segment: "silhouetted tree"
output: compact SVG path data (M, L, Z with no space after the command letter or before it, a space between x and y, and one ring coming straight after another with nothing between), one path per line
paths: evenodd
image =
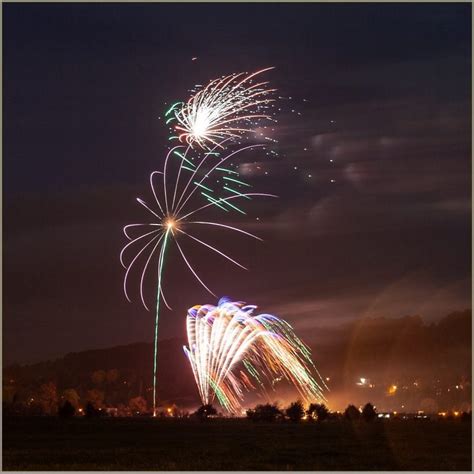
M100 413L94 406L91 402L88 402L85 409L85 417L90 418L95 418L100 416Z
M370 422L374 420L377 416L377 414L374 407L371 403L367 403L363 408L362 412L362 416L365 421Z
M323 404L317 404L313 403L311 404L310 404L307 411L307 415L308 415L310 419L315 419L319 422L321 422L325 420L329 417L329 411L327 407Z
M42 409L40 404L36 403L36 405L38 409L38 413L32 413L31 410L31 405L28 405L22 401L19 400L14 403L13 402L9 408L9 412L8 414L13 416L38 415L43 415Z
M118 411L117 412L117 416L122 417L130 416L131 415L131 411L130 408L121 403L119 403L117 407Z
M327 419L335 421L340 420L344 417L344 414L343 414L339 412L329 412L328 415Z
M248 418L253 421L270 422L274 422L278 418L282 417L282 413L280 409L275 405L268 404L262 405L264 404L259 404L253 409L247 410L246 414Z
M75 409L73 405L67 400L66 400L63 405L59 408L58 412L58 416L61 418L72 418L75 414Z
M129 407L133 414L139 413L140 414L145 413L147 410L147 404L146 400L142 397L139 396L134 398L130 399L129 403Z
M38 400L41 405L44 414L49 415L55 415L57 411L57 391L56 384L52 382L44 383L40 387L38 395Z
M291 403L289 407L285 410L286 415L290 420L292 422L296 423L300 421L304 415L304 409L303 405L301 401L297 401L292 403Z
M167 411L169 415L170 416L176 418L180 417L182 415L182 411L180 410L176 404L172 404L169 411L168 409ZM219 416L221 416L220 412L216 414Z
M4 417L15 416L19 416L34 415L31 412L31 407L20 401L16 401L15 403L7 402L3 401L2 405L3 409L2 413ZM40 411L39 415L43 414L41 410L41 406L38 404Z
M105 395L104 391L102 391L97 389L87 390L87 399L92 403L95 408L102 408L103 406Z
M207 405L202 405L195 413L196 416L202 421L203 421L207 420L209 416L214 415L216 415L217 412L214 407L210 404L205 404Z
M37 401L35 401L28 404L28 405L20 404L20 406L23 405L25 408L22 414L25 414L31 416L40 416L50 414L45 412L42 404Z
M348 405L344 413L345 418L352 421L354 420L358 420L360 418L361 414L359 410L353 405Z
M76 390L71 388L63 391L62 396L61 398L67 401L76 409L78 408L80 398Z

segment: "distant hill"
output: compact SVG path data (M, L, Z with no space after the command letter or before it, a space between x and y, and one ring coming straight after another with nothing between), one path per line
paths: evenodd
M58 359L25 366L15 365L3 368L4 386L10 386L15 385L24 391L32 390L44 383L52 381L56 384L59 391L69 388L74 388L86 396L86 391L95 388L105 390L118 391L120 395L113 397L126 404L129 398L140 395L151 400L151 380L153 361L153 343L136 343L117 347L80 352L70 353ZM185 341L178 338L159 342L158 382L158 393L161 400L172 400L183 405L195 405L199 402L192 372L182 348ZM115 369L119 372L118 380L112 384L102 383L94 383L93 374L98 371L106 372Z
M312 350L314 360L323 377L328 377L331 391L327 398L338 406L344 405L347 400L368 399L379 404L390 404L397 406L397 397L387 397L387 386L392 384L404 387L407 403L419 403L421 399L435 400L436 404L442 406L470 399L471 350L472 318L470 310L450 313L437 323L427 324L418 316L407 316L399 318L369 318L332 328L324 328L308 331L302 336ZM4 398L15 396L25 399L41 385L50 381L55 383L59 392L68 388L75 388L83 399L87 398L89 390L96 389L105 392L105 402L112 406L118 403L127 404L130 397L143 396L151 403L153 347L152 343L137 343L111 348L72 353L56 360L23 366L15 365L4 368ZM173 402L183 407L199 405L199 400L192 372L183 351L184 339L176 338L159 342L158 373L158 393L160 400ZM357 384L360 377L370 379L375 387L369 392L362 391ZM118 375L115 380L107 382L107 373L114 370ZM275 395L276 399L284 392L281 388ZM416 382L417 392L412 394ZM462 386L462 392L455 386Z

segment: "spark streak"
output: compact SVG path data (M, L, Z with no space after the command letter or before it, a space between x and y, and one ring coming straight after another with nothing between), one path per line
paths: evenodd
M266 88L268 82L253 83L254 77L274 68L266 68L250 74L246 73L233 74L212 81L203 89L199 91L184 104L171 108L168 113L173 113L177 123L174 128L179 135L179 140L185 142L192 147L197 146L204 149L208 149L212 146L220 146L218 142L226 138L236 139L248 133L255 133L252 128L261 119L270 120L271 118L268 112L268 105L275 100L269 97L276 90Z
M244 397L244 390L255 389L252 380L265 392L262 377L272 380L284 378L295 387L305 402L326 401L324 391L327 387L314 366L309 349L296 335L289 324L275 316L267 314L253 315L256 306L221 298L217 307L210 305L197 305L188 310L187 322L188 346L183 347L191 365L202 403L209 404L216 398L228 412L237 414L241 412L241 403Z

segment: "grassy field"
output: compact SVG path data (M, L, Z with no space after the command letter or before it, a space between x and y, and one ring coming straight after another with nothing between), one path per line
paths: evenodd
M188 420L116 419L84 419L62 420L54 418L13 418L3 420L3 470L471 470L471 424L457 421L399 421L366 423L362 422L353 423L341 421L318 424L254 424L246 420L214 420L204 423Z

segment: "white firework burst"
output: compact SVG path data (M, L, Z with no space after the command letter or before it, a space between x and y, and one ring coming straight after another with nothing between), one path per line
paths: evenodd
M175 114L168 119L167 123L176 120L174 127L180 141L185 142L192 147L197 146L204 149L209 149L214 146L220 146L219 142L227 138L238 139L249 133L257 133L254 129L260 120L272 120L269 104L275 100L270 97L276 89L267 89L268 81L256 82L255 77L274 68L266 68L253 73L235 73L212 81L204 88L200 90L185 103L177 103L167 112Z

